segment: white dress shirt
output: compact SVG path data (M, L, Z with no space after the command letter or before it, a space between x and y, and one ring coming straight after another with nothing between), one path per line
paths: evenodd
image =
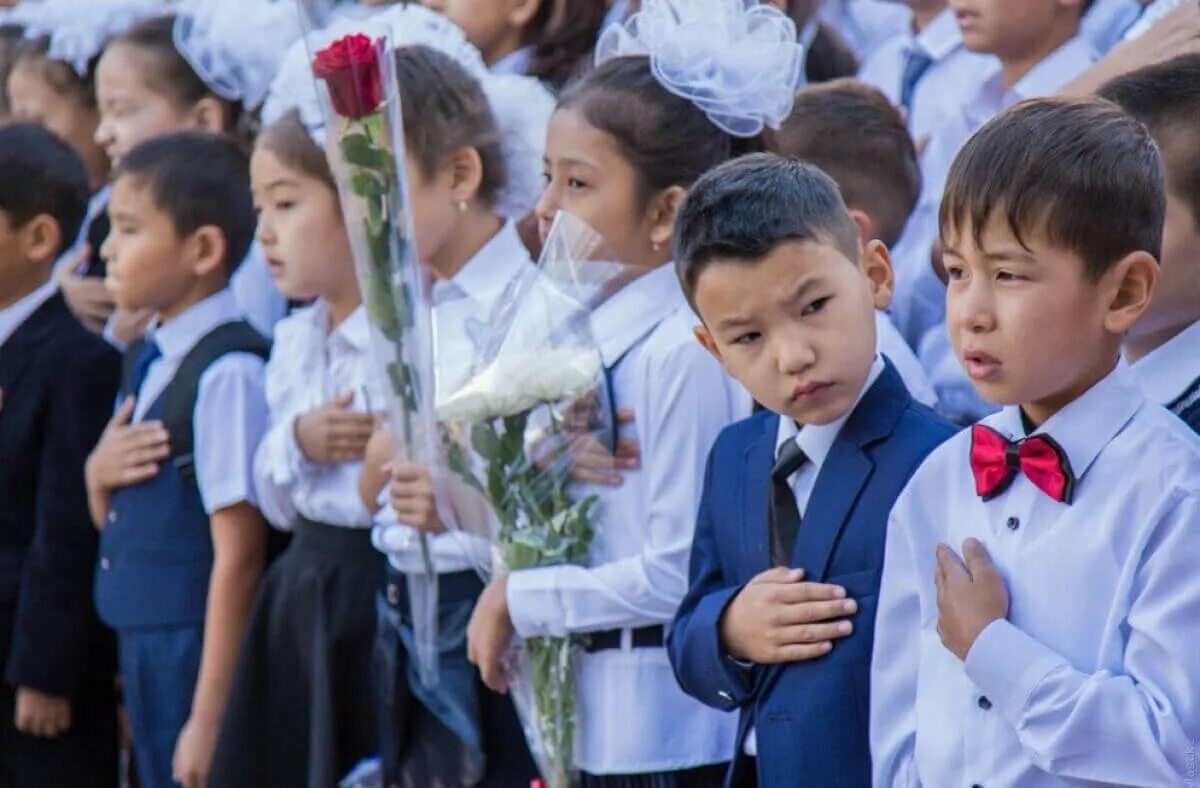
M532 268L532 262L514 224L509 222L451 279L437 281L432 287L432 305L436 370L435 398L440 401L466 383L488 327L488 320L505 290L521 271ZM472 516L466 512L474 509L474 521L461 524L462 528L433 536L428 541L434 566L438 573L450 573L487 565L491 555L489 543L468 534L487 534L487 510L474 492L459 485L456 477L449 475L445 487L458 516ZM384 505L376 515L372 537L376 547L387 554L392 565L400 571L415 572L424 571L418 532L398 522L394 511L387 503L387 487L380 495Z
M518 635L527 637L668 625L688 587L688 566L707 455L718 434L735 416L725 376L719 364L697 343L692 332L695 321L669 263L629 284L596 310L591 323L605 363L609 368L616 405L634 410L637 420L625 434L635 433L641 444L641 469L623 473L623 485L616 488L579 487L578 494L599 496L599 513L587 565L538 568L513 572L508 579L508 606ZM627 631L621 648L580 655L576 683L580 714L575 756L577 767L594 774L639 773L678 770L727 761L734 746L736 717L714 710L685 695L675 680L665 648L633 648Z
M1200 378L1200 323L1198 321L1130 366L1147 398L1151 401L1169 407L1192 389Z
M508 75L525 76L531 64L534 52L534 47L524 47L508 54L490 66L488 70L493 75Z
M841 430L863 398L885 370L884 360L877 356L861 389L852 407L836 420L828 424L806 426L802 429L791 419L780 417L774 456L778 459L785 444L794 440L803 452L808 461L787 479L796 499L797 511L803 518L824 461L831 450ZM757 757L757 744L756 731L752 728L748 733L743 746L744 753L751 757Z
M1053 94L1096 62L1096 51L1086 39L1075 36L1040 62L1010 89L1005 90L999 64L980 84L974 96L934 134L922 158L924 183L917 207L906 226L903 241L905 245L904 256L896 255L897 292L893 308L903 333L929 373L942 405L955 400L967 403L972 402L973 388L958 362L944 358L950 350L949 342L934 342L930 356L920 346L929 330L944 330L945 306L944 291L930 264L930 253L938 236L938 212L949 170L961 147L973 133L998 113L1022 100ZM946 414L951 418L970 421L987 414L989 409ZM932 293L943 292L942 299L934 299Z
M1143 12L1142 3L1137 0L1094 0L1092 5L1080 20L1080 35L1089 40L1100 55L1106 54L1114 47L1123 40L1124 36L1139 19Z
M255 461L255 479L263 513L274 526L284 530L293 529L299 517L330 525L363 528L371 526L371 516L359 498L357 484L362 462L316 463L306 459L296 441L294 427L297 417L327 405L339 394L354 392L351 410L385 412L388 403L372 363L367 315L362 305L331 331L329 312L323 299L318 299L312 306L297 310L277 324L273 350L266 370L266 392L270 413L270 428L260 446Z
M1124 34L1123 39L1127 41L1141 36L1152 26L1181 4L1182 0L1155 0L1145 7L1141 16Z
M196 482L207 514L242 502L258 505L253 472L255 453L269 421L264 390L264 360L251 353L228 353L212 363L200 377L193 420L193 457ZM138 393L132 421L138 424L171 382L188 352L205 336L220 325L243 319L231 290L225 289L197 303L170 321L150 327L147 337L158 345L162 355L150 365Z
M990 788L1038 788L1042 786L1179 786L1196 776L1196 747L1200 737L1200 584L1200 439L1161 406L1147 403L1127 367L1122 365L1038 429L1060 443L1078 480L1072 504L1056 503L1019 472L1007 490L986 503L976 494L969 461L971 434L963 431L932 453L894 506L888 528L871 674L871 744L876 786L986 786ZM943 542L958 552L968 536L983 542L1007 585L1010 614L985 628L963 662L943 646L937 633L938 607L934 578L936 545ZM1026 436L1019 408L1009 407L983 422L1014 440Z
M964 48L960 29L952 9L947 9L936 16L917 34L909 27L880 44L863 62L858 76L860 80L879 89L896 105L901 101L902 81L906 60L910 52L918 51L933 59L931 64L916 84L908 117L908 126L913 137L918 142L929 139L948 117L955 115L999 64L994 56L970 52Z
M915 400L930 407L936 407L937 397L933 386L916 356L906 343L887 313L877 309L875 316L877 343L877 351L887 357L893 364L908 390Z
M869 56L883 42L910 28L911 22L911 11L901 3L882 0L824 0L817 11L816 18L834 30L853 51L860 61Z
M0 347L4 344L19 327L57 292L57 282L52 278L34 290L8 306L0 310Z

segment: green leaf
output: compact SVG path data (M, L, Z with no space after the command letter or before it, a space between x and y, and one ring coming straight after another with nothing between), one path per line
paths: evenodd
M385 190L384 184L377 178L365 171L360 171L352 176L351 183L353 192L360 197L377 203L384 194Z
M340 146L343 157L348 164L373 170L377 161L377 149L366 135L358 133L348 133L340 139Z
M389 292L386 287L381 288L377 280L373 278L368 278L360 283L363 293L364 303L370 320L386 338L393 342L398 340L400 335L400 327Z
M480 424L472 425L471 434L472 446L478 454L490 463L498 458L500 451L500 440L493 429L489 426Z

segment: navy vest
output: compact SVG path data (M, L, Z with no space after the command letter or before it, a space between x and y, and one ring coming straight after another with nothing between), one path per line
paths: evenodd
M158 475L144 483L116 490L112 496L107 521L101 536L94 594L98 613L105 624L114 629L126 629L203 624L213 557L209 517L205 511L196 484L186 479L173 461L162 462ZM144 420L163 419L163 399L160 395L147 412Z

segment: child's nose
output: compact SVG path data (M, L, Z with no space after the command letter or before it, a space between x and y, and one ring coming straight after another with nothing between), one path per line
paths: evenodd
M980 278L977 278L956 294L951 294L948 306L949 311L957 316L958 327L977 333L990 330L995 327L995 312L990 290Z
M811 342L801 336L793 335L781 336L775 344L775 355L780 372L786 375L794 375L801 374L815 363L817 354Z

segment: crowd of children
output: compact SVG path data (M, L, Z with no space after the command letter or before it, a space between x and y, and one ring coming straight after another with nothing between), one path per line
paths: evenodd
M586 788L1192 785L1200 782L1200 306L1200 4L1167 0L457 0L330 2L277 0L0 0L0 786L329 787L365 773L384 786L525 788L546 779L510 694L514 641L552 637L575 642L573 772ZM322 8L323 42L360 29L386 31L400 104L417 257L430 269L435 386L440 397L466 382L508 288L530 270L560 213L587 223L631 274L588 316L613 404L614 441L576 457L571 492L597 501L587 561L480 576L490 513L474 492L446 485L447 470L399 456L327 141L304 26ZM421 680L410 576L436 573L439 682Z

